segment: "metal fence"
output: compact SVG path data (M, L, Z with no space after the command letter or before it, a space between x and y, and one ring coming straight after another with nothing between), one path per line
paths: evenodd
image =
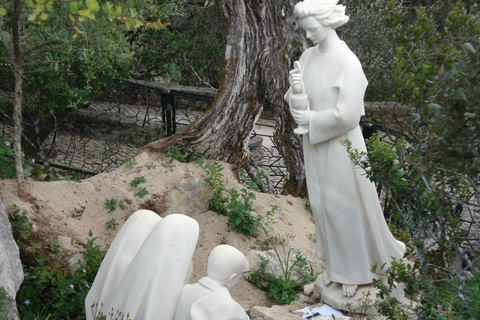
M56 116L63 119L57 126L51 127L47 138L43 143L47 159L51 166L88 175L111 171L121 165L148 143L173 134L193 121L213 104L215 91L199 92L195 88L175 86L161 86L152 82L146 83L135 81L116 81L117 85L116 90L105 97L91 101L65 114L58 113ZM261 117L252 133L252 139L256 144L251 146L252 152L252 161L271 178L275 190L281 190L286 173L281 157L278 153L273 139L274 119L266 117ZM13 123L9 110L13 96L11 88L0 84L0 102L3 106L0 110L0 128L2 136L13 137ZM258 145L259 138L264 140ZM35 159L41 163L43 159Z
M48 160L52 166L89 175L110 171L122 165L128 158L133 156L146 144L172 134L192 122L212 105L215 93L196 92L193 88L161 87L152 83L145 83L130 81L118 81L116 90L107 96L85 104L76 110L58 116L65 119L52 129L43 144ZM277 193L281 190L286 176L286 169L273 141L274 119L262 116L257 122L250 139L250 147L252 163L256 170L263 170ZM480 220L478 194L472 191L472 198L463 206L462 217L463 228L468 231L468 236L465 240L467 253L480 253ZM9 113L13 99L13 90L0 82L0 134L5 137L13 137L13 122ZM362 121L364 136L368 137L375 132L384 135L398 133L382 126L369 124ZM251 179L251 175L245 175L244 179ZM385 213L389 202L385 201Z

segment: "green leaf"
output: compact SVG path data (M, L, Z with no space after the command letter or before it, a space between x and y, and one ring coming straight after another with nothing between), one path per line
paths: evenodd
M76 2L71 2L70 5L70 12L73 14L77 14L78 12L78 3Z
M28 16L28 21L35 21L37 16L38 15L34 12L33 12L29 15Z
M99 3L95 0L86 0L86 4L89 10L93 12L99 11L100 7Z
M0 15L6 15L6 9L1 7L0 8Z

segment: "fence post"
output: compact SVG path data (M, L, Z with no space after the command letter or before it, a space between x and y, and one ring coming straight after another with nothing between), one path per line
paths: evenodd
M163 129L167 131L167 136L169 136L175 133L176 132L175 117L175 111L174 96L172 93L168 92L164 92L163 94L162 92L162 113Z

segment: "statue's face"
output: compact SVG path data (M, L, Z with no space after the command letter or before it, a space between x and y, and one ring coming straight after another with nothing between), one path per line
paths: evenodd
M305 30L307 38L308 38L315 44L321 43L328 35L332 28L324 25L317 20L317 19L312 16L308 16L300 20L299 23L302 29Z

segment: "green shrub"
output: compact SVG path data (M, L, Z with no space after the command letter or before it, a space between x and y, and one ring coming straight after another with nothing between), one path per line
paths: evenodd
M265 236L272 247L279 261L282 272L282 275L278 277L268 270L268 265L271 261L259 255L261 261L257 270L252 271L247 280L260 288L265 289L265 293L266 297L271 298L276 302L280 304L289 304L297 297L298 293L302 290L304 285L313 282L316 278L311 267L309 265L304 255L300 251L295 255L295 259L290 259L294 249L292 247L286 252L284 241L280 242L284 253L287 252L285 257L282 257L277 248L276 242L269 232L274 229L271 227L266 227L259 221L262 219L257 219L258 224L264 232ZM298 270L301 276L296 279L292 277L294 270ZM271 216L278 209L275 205L271 211L267 212L267 216Z
M69 272L68 267L65 266L57 259L59 252L57 247L52 245L50 249L42 248L40 255L36 257L32 263L27 265L23 265L25 275L24 280L17 294L17 304L20 315L24 319L85 319L84 301L87 294L99 268L105 253L95 243L96 238L92 238L92 233L90 232L86 247L86 251L83 255L85 262L80 262L78 269L74 271L73 276Z
M3 178L10 179L15 178L15 167L13 155L13 149L11 148L11 144L6 138L2 137L0 139L0 177Z
M83 254L84 262L79 261L79 266L71 275L67 266L60 259L61 253L55 241L51 240L45 244L40 244L35 239L28 211L19 214L20 210L16 206L12 206L14 211L9 216L14 237L20 250L24 273L24 280L17 293L16 301L21 319L85 319L84 300L99 268L105 254L95 242L96 238L92 238L92 232L89 233L85 250Z
M418 6L410 11L393 0L385 2L385 22L391 40L397 54L393 60L393 78L398 86L393 98L409 108L412 121L409 126L401 129L401 136L390 137L393 143L388 143L375 137L367 141L368 154L351 149L348 140L344 142L355 164L364 168L368 177L380 186L386 202L386 215L390 224L408 245L406 257L413 262L406 264L395 261L389 269L380 271L388 278L388 284L376 283L384 300L376 305L382 314L392 319L406 319L412 316L405 311L409 308L389 296L391 288L395 282L403 282L408 296L416 295L419 302L412 312L419 319L474 319L478 317L478 295L479 253L468 247L471 227L479 222L472 213L479 209L474 196L480 184L479 176L480 154L479 119L480 81L478 76L480 69L480 23L478 17L468 13L461 2L454 3L440 2L426 8Z
M214 193L210 205L211 210L223 215L228 216L228 220L227 224L229 228L234 230L247 236L253 236L256 232L257 222L253 214L255 211L252 206L252 201L256 199L255 195L243 187L240 192L233 188L227 192L225 183L223 180L223 175L221 172L224 168L216 162L204 164L203 167L207 174L207 177L204 183L212 188Z

